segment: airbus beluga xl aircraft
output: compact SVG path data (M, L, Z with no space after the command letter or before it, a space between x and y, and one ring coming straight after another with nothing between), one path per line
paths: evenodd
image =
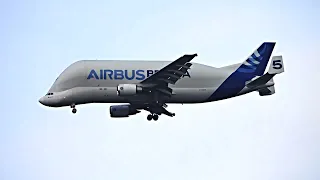
M272 56L267 73L265 70L275 45L275 42L264 42L261 46L252 53L244 62L236 64L218 68L213 67L202 64L189 62L198 55L196 54L186 54L172 62L168 61L137 61L127 60L123 61L117 60L83 60L73 63L62 72L53 84L46 95L40 98L39 102L45 106L56 107L71 106L73 114L77 112L75 105L94 103L126 103L121 105L114 105L110 106L110 117L128 117L145 110L151 113L147 116L147 120L158 120L159 115L164 114L172 117L176 115L167 110L167 104L174 103L203 103L216 101L234 97L248 93L258 91L260 96L274 95L275 91L273 77L277 74L284 72L282 56Z

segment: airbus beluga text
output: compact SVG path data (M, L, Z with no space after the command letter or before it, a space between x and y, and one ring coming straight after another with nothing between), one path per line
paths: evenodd
M273 95L275 91L273 77L277 74L284 72L282 56L273 56L266 74L265 70L271 56L273 50L276 43L272 42L264 42L261 46L252 53L244 62L223 67L217 68L197 63L190 63L191 60L197 56L197 54L186 54L172 62L166 61L140 61L98 60L84 60L78 61L72 64L63 71L56 80L45 96L40 98L39 102L45 106L56 107L71 106L73 114L77 112L75 105L94 103L126 103L126 104L110 106L110 117L126 117L137 114L143 110L150 112L146 119L151 120L158 120L159 115L164 114L170 116L175 116L175 114L170 112L166 109L168 103L202 103L216 101L234 97L256 91L262 96Z

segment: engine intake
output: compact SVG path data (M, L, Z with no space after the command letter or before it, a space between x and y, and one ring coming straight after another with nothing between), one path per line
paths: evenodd
M129 105L116 105L114 106L110 106L110 116L113 117L130 117L128 116L133 115L139 113L140 111L136 110L138 109L133 108Z
M119 96L123 96L134 95L138 93L138 92L142 92L142 87L139 86L135 84L119 84L117 87L117 95Z

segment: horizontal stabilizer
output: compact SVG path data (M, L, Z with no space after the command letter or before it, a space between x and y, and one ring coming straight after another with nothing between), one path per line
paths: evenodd
M269 86L271 87L267 87L263 88L258 91L260 96L266 96L271 95L275 93L275 87L273 86Z
M270 81L274 76L276 74L271 74L267 73L262 76L252 81L245 85L249 88L254 88L259 86L264 85Z

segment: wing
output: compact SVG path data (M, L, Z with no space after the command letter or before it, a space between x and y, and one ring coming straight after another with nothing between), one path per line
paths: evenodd
M172 91L168 86L168 84L175 84L182 76L186 74L187 70L193 65L190 62L193 58L197 56L197 54L188 55L188 54L179 58L163 68L157 72L141 82L139 82L143 85L147 85L157 89L158 91L168 95L171 96L172 92Z

